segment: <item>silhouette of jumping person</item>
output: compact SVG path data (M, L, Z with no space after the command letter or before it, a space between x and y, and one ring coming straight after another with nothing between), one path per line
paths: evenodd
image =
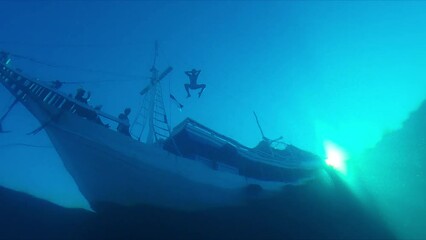
M200 97L206 86L205 84L197 84L197 80L201 70L192 69L192 71L185 71L185 74L189 77L190 83L188 84L184 84L186 92L187 92L187 98L189 98L191 96L189 90L190 89L194 90L197 89L201 88L200 92L198 94L199 98Z

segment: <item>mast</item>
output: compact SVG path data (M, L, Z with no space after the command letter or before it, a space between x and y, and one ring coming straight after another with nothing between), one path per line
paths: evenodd
M258 127L262 136L263 141L264 140L267 139L264 134L260 124L258 120L258 118L255 112L253 111L254 116Z
M140 108L139 113L132 125L132 130L136 124L141 127L140 131L138 135L138 140L141 140L143 134L146 126L148 127L146 138L145 142L150 144L160 139L164 139L170 136L170 127L167 120L167 116L166 116L160 81L166 77L173 69L173 68L169 66L160 74L156 66L158 54L158 44L156 40L155 45L155 51L153 64L150 70L151 74L150 80L149 84L139 93L144 97L141 109Z

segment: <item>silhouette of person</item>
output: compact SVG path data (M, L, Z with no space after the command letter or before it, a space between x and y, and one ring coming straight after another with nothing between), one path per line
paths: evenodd
M130 115L131 110L130 108L126 108L124 111L124 113L121 113L118 118L124 122L125 122L125 124L121 123L117 126L117 131L125 135L130 136L130 131L129 129L130 125L128 117L129 113Z
M89 92L87 93L87 97L84 97L84 96L86 92L83 88L78 88L76 94L74 98L79 102L84 104L88 104L88 102L91 96L91 93ZM76 106L76 113L81 116L89 119L93 115L89 109L80 106Z
M83 103L88 104L88 100L90 99L91 95L90 90L87 94L87 97L84 97L84 96L86 92L83 88L79 88L79 90L78 88L75 96L75 99Z
M184 84L185 89L187 93L187 98L191 96L189 90L190 89L194 90L197 89L201 88L200 92L198 94L199 98L200 97L206 86L205 84L197 84L197 80L201 70L192 69L192 71L185 71L185 74L189 77L190 83L188 84Z
M58 89L62 87L63 83L59 80L54 80L56 81L51 82L51 87L54 89Z

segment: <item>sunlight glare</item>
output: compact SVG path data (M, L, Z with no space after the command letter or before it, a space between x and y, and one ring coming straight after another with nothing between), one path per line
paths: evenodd
M332 167L340 172L345 174L347 169L346 168L346 164L345 162L347 158L346 155L343 150L342 150L335 144L327 140L324 144L327 157L326 160L326 164Z

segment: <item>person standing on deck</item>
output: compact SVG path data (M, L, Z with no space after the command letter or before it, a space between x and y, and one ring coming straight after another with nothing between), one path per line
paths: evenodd
M87 95L85 98L86 91L82 88L78 88L74 98L77 101L85 105L88 105L88 102L91 96L90 90L88 93L87 91ZM76 113L81 116L85 118L89 118L93 115L92 114L91 110L81 106L76 106Z
M189 77L190 83L188 84L184 84L185 89L187 93L187 98L189 98L191 96L189 90L190 89L194 90L197 89L201 88L200 92L198 94L199 98L200 97L206 86L206 84L199 84L197 83L198 77L201 71L201 70L192 69L192 71L185 71L185 74Z
M88 104L88 102L91 96L91 91L87 92L87 97L84 97L84 96L86 92L83 88L79 88L79 90L78 88L75 96L75 99L82 103Z
M117 125L117 130L118 132L128 136L132 136L130 134L130 129L129 131L130 125L128 115L130 114L131 110L130 108L126 108L124 111L124 113L121 113L118 118L124 122L124 125L123 123L119 123L118 127Z

